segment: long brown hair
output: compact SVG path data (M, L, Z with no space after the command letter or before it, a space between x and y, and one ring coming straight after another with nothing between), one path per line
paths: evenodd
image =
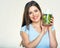
M22 26L26 25L27 27L31 22L32 24L32 22L29 17L29 8L32 6L36 6L39 10L41 13L41 19L42 17L42 12L40 7L37 2L33 1L29 1L31 2L28 2L25 6L23 17L23 19Z

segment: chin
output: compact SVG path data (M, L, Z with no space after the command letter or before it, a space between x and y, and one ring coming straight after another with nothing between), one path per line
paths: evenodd
M36 23L40 21L41 20L35 20L32 22L36 22Z

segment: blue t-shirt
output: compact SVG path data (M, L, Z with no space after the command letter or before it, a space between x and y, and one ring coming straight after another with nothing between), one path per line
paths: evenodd
M35 30L32 25L31 23L29 26L29 31L26 27L26 25L22 27L20 31L23 32L27 33L28 37L29 35L29 40L30 42L37 38L38 37L40 33ZM36 47L37 48L50 48L49 38L48 31L47 31L45 35L43 37L39 43ZM54 27L52 25L52 30L54 30Z

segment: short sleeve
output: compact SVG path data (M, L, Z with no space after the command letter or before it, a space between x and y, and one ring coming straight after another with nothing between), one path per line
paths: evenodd
M22 26L24 27L21 27L20 32L26 32L28 35L28 28L27 30L26 26Z
M52 25L52 31L56 30L55 29L54 25L53 27Z

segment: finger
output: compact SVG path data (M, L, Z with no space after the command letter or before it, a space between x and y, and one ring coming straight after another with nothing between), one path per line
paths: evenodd
M50 20L51 23L53 23L53 20Z
M51 20L54 20L54 17L52 17Z
M55 19L51 18L50 22L54 22L54 20Z
M54 19L53 15L52 18Z
M54 18L51 18L51 20L54 20Z
M50 25L53 25L53 23L50 23Z

